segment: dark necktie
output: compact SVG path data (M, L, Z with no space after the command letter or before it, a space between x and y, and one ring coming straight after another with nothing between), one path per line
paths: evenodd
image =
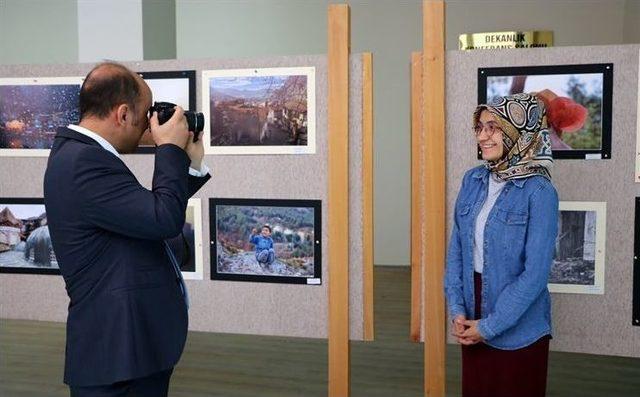
M178 264L176 259L169 245L166 241L163 241L165 249L172 265L173 265L174 271L176 275L176 279L178 282L188 310L189 309L190 303L187 289Z

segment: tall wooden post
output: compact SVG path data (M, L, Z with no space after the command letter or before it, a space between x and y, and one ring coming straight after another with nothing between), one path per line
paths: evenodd
M445 232L446 218L446 193L445 94L444 51L445 47L444 26L444 2L440 0L424 0L423 5L423 97L425 140L425 175L426 201L425 221L426 233L424 277L424 302L425 358L424 373L425 395L431 397L445 397L445 349L446 345L445 328L445 308L443 284L446 244Z
M411 194L411 228L410 232L411 240L411 304L410 337L411 341L421 342L424 304L423 291L424 275L423 264L424 219L423 221L424 207L423 187L424 179L423 175L425 171L423 161L424 142L422 88L422 52L413 52L411 60Z
M330 238L329 255L329 344L328 348L329 378L329 397L347 397L350 391L349 344L349 215L349 180L348 176L349 164L349 136L348 132L349 98L350 9L346 4L333 4L328 6L328 132L329 136L328 149L329 171L328 175L329 217L329 234Z

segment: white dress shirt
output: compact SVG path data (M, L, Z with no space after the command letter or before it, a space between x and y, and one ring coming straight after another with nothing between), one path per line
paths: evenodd
M105 139L99 135L92 131L84 127L76 125L70 124L68 128L88 137L94 140L102 147L120 159L120 155L114 147ZM210 171L206 164L202 164L199 171L193 168L189 167L189 174L196 177L202 177L208 174Z

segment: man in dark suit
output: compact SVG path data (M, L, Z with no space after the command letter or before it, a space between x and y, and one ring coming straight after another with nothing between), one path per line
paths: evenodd
M182 110L178 106L172 118L160 126L155 112L150 120L146 115L153 99L149 86L137 75L116 62L97 65L87 76L80 91L80 123L59 130L52 148L44 181L44 193L51 237L69 298L64 382L70 386L71 397L100 396L166 397L171 373L181 355L186 339L188 318L186 290L165 239L178 235L183 228L187 201L210 177L202 162L204 151L201 139L194 143ZM152 191L143 188L119 157L119 153L130 153L135 150L141 137L148 129L157 146Z

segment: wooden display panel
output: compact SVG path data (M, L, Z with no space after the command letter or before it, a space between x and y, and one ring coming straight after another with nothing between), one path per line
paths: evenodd
M373 291L374 285L374 234L373 187L374 182L373 157L373 62L372 53L364 53L362 57L363 65L363 99L362 104L363 110L362 162L363 206L363 296L364 330L364 341L374 341L374 295Z

